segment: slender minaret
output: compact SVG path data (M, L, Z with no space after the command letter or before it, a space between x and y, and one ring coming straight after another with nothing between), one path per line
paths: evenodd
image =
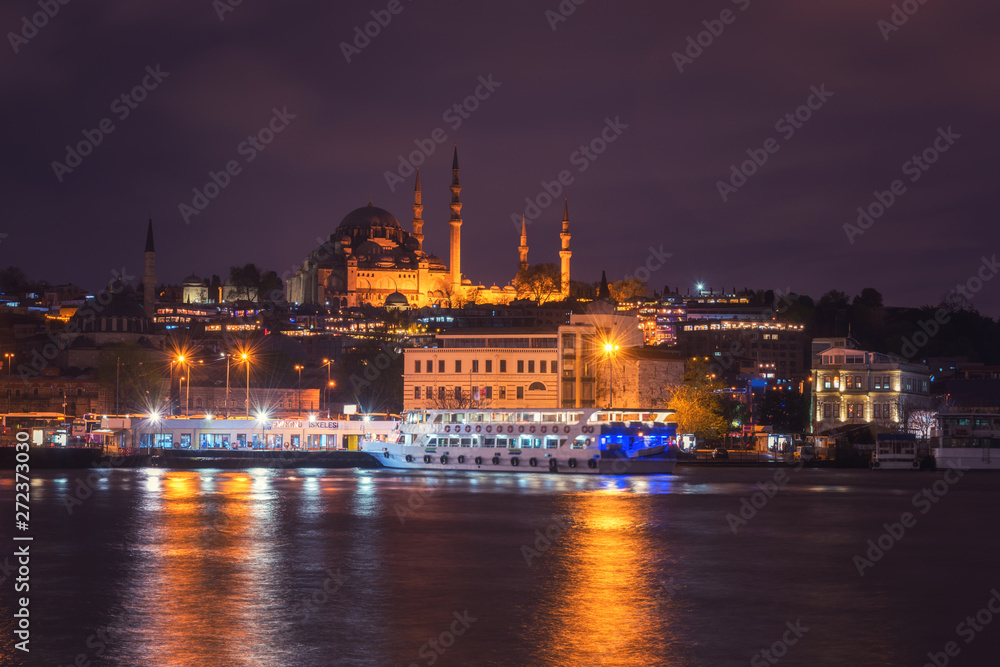
M451 210L450 229L450 262L453 287L457 289L461 287L462 280L461 267L461 252L460 231L462 223L461 213L462 205L460 201L461 187L459 181L459 170L457 150L457 145L455 145L452 168L453 172L451 189L452 199L450 206Z
M147 232L144 256L145 264L143 279L143 286L144 308L146 315L151 318L155 316L155 291L156 287L155 264L155 253L152 220L150 215Z
M568 209L568 201L564 199L564 212L560 236L561 242L561 249L559 253L561 264L561 293L564 299L569 298L570 276L570 260L572 253L570 250L570 245L571 235L569 230Z
M529 267L528 260L528 254L529 248L527 244L526 223L524 214L522 214L522 226L520 240L520 244L518 248L519 256L519 270L525 270Z
M424 222L422 218L422 213L423 209L420 176L420 172L418 167L415 182L413 213L413 235L418 243L418 255L422 253L422 248L424 236L422 232Z

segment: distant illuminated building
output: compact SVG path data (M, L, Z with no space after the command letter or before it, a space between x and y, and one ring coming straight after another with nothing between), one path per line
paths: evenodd
M519 296L513 285L487 287L474 284L461 273L461 229L463 224L457 149L453 157L449 228L450 266L442 259L425 251L422 195L419 171L416 177L414 195L412 233L405 231L391 213L370 203L348 213L332 235L310 253L305 261L286 282L287 301L297 304L327 304L342 307L355 307L365 304L384 307L389 296L393 294L393 307L419 308L427 306L458 306L468 303L508 304ZM563 218L560 234L560 284L553 293L544 295L542 301L560 300L568 297L571 259L568 206L564 205ZM519 267L527 266L526 228L522 227L518 250ZM404 306L396 295L401 295L407 301Z
M812 368L814 381L813 400L813 417L814 431L818 432L847 423L863 424L872 422L888 427L906 427L912 413L928 409L932 403L929 394L930 375L927 366L887 354L856 349L848 347L853 341L842 339L814 339L813 348L824 348L814 354Z

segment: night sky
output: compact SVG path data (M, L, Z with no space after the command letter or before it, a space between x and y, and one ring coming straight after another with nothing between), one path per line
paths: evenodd
M40 11L38 3L18 0L0 7L2 91L0 265L17 264L33 278L100 288L116 269L140 275L147 214L154 216L159 280L177 284L192 271L204 277L250 261L283 274L335 229L346 213L372 199L410 229L413 177L391 190L386 178L422 142L435 148L422 167L426 248L447 260L451 151L458 143L463 190L463 273L475 283L506 285L516 271L518 231L511 221L565 170L572 181L529 225L530 262L556 262L563 195L569 198L574 279L620 279L647 261L651 247L673 256L649 277L649 286L790 289L817 297L833 287L855 294L869 285L882 291L889 306L937 303L946 291L976 275L1000 247L996 213L1000 206L996 14L989 0L905 2L918 10L895 30L892 3L852 0L829 3L741 1L628 3L588 0L561 17L558 2L389 2L285 3L246 0L221 15L226 0L182 0L160 3L70 1L42 27L25 29L21 18ZM186 220L179 208L233 159L240 171L204 210ZM53 167L106 117L115 128L69 173ZM896 201L866 229L844 230L898 178ZM272 122L275 109L295 115L261 152L240 144ZM768 160L737 189L718 190L749 151ZM1000 314L999 276L974 295L973 306L992 316ZM947 149L924 171L905 164L950 131ZM354 49L355 29L373 21L372 11L391 18L363 48ZM153 89L133 109L120 99L144 79ZM476 93L482 77L478 107L463 119L452 108ZM613 138L592 161L577 151L602 136ZM811 100L806 122L778 122ZM700 54L687 40L707 30L704 20L721 35L703 34ZM169 73L157 83L146 69Z

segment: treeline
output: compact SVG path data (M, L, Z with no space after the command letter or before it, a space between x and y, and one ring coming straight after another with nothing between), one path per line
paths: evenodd
M1000 365L1000 322L980 314L967 300L943 300L939 305L916 308L890 307L884 305L882 295L874 288L866 288L852 298L843 291L831 290L815 301L807 295L776 295L768 291L761 296L764 303L775 304L780 320L804 325L806 333L811 338L851 335L865 349L895 354L909 359L920 360L930 357L967 357L970 361Z

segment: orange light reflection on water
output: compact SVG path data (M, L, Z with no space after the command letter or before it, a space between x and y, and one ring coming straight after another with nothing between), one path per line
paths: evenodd
M218 474L206 478L205 473L174 471L148 481L148 538L142 546L144 564L133 585L134 594L142 599L142 608L148 611L133 630L141 634L141 645L155 647L152 665L195 665L211 655L216 664L258 664L253 655L255 647L267 642L269 632L262 622L259 578L254 572L260 565L260 554L254 553L261 543L258 530L267 510L262 503L253 502L256 481L246 475Z
M673 603L663 597L655 563L648 561L648 555L655 550L650 543L649 530L633 496L627 492L611 489L593 493L574 495L570 513L570 527L557 540L564 543L554 556L562 560L560 581L552 587L555 592L551 601L551 617L546 624L550 629L550 665L574 664L638 666L669 664L667 638L663 636L664 617L672 613Z

